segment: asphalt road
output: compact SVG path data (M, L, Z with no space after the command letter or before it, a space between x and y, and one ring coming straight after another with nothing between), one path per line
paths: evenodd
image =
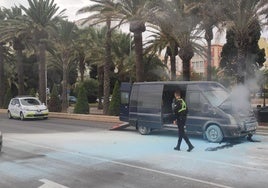
M174 151L173 148L177 140L176 133L172 131L157 131L147 136L140 135L135 130L130 128L120 131L108 131L115 124L89 121L50 118L46 120L23 121L7 119L4 114L0 114L0 128L4 137L3 151L0 155L0 188L12 188L16 187L23 188L106 188L158 188L189 187L198 188L231 187L252 188L265 187L268 182L268 136L255 134L254 139L259 142L248 142L244 139L230 140L221 144L209 143L199 137L189 136L195 147L192 152L186 152L187 147L183 142L182 151Z

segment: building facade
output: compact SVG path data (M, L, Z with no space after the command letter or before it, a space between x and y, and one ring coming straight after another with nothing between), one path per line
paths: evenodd
M198 74L203 75L205 78L207 75L207 69L208 65L207 58L206 56L202 55L195 54L191 61L191 68L192 72L194 72ZM214 44L212 45L211 46L211 67L214 68L218 68L220 64L222 48L223 46L218 44Z
M264 47L265 51L265 55L266 61L264 63L264 67L262 68L267 69L268 69L268 39L263 37L261 37L258 43L260 49L263 49Z

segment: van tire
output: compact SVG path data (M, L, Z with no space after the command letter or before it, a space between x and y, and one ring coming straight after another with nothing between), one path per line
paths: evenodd
M151 129L147 127L143 126L138 126L138 130L141 135L148 135L151 131Z
M215 125L211 125L208 127L207 128L205 132L206 137L209 142L216 143L220 143L223 139L223 134L220 128L218 127L220 126Z

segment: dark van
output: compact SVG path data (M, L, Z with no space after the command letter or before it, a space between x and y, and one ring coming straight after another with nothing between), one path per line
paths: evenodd
M129 83L121 83L121 96L120 119L121 121L128 122L131 126L135 126L140 133L144 135L149 134L152 130L165 128L170 129L177 129L177 126L173 124L172 102L174 97L174 92L179 89L185 99L188 109L188 114L186 124L186 129L189 134L194 134L203 135L209 142L220 142L225 138L243 137L244 136L254 134L258 125L256 118L251 107L246 109L240 110L238 105L234 105L227 89L222 85L216 82L209 82L205 81L201 82L175 81L170 81L166 82L144 82L131 84Z

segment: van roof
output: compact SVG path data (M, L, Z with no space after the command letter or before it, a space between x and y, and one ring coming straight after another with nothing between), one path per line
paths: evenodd
M134 82L134 84L143 85L149 85L147 84L154 85L159 85L157 84L163 85L161 84L168 85L179 84L183 85L188 84L213 84L217 83L218 85L218 82L212 81L156 81L152 82Z
M180 86L179 87L185 88L191 85L190 90L200 90L202 87L202 90L207 90L213 88L221 88L226 90L226 88L221 84L217 82L213 81L161 81L157 82L137 82L133 84L137 86L156 85L156 86L159 85L165 86L172 87Z

